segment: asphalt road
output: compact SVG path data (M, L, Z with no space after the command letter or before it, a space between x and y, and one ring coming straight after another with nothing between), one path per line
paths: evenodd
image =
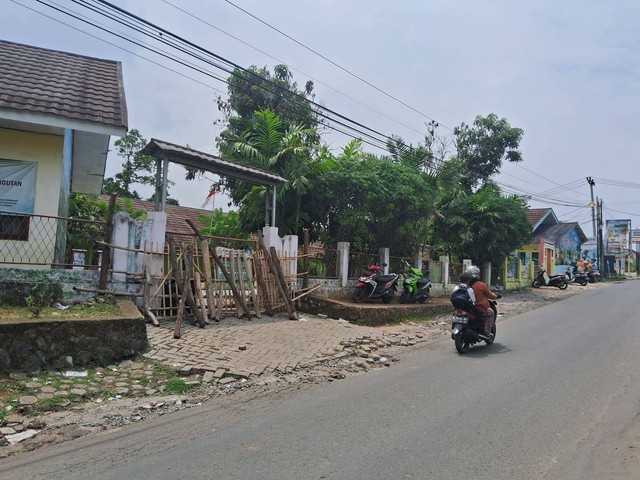
M223 405L214 402L155 420L0 461L0 479L24 479L234 479L289 480L310 479L565 479L640 478L633 448L640 448L636 415L640 410L640 317L637 305L640 282L628 282L574 297L516 317L499 321L497 340L492 346L475 346L465 355L456 354L452 339L443 339L421 348L395 366L281 397L239 397Z

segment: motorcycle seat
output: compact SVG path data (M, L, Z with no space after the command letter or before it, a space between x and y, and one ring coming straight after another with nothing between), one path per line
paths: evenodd
M395 274L390 274L388 275L381 275L375 278L378 283L385 283L393 280L397 278L397 275Z

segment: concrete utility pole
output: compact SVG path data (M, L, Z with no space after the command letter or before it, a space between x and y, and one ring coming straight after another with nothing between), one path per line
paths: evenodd
M591 177L587 177L586 179L590 186L591 197L591 201L590 205L592 212L592 221L593 233L593 237L595 240L597 235L596 230L596 205L594 202L594 193L593 188L595 184L595 182Z

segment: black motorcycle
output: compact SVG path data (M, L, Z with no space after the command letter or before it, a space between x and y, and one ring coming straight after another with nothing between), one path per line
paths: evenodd
M586 273L589 283L597 283L601 281L601 275L599 271L597 270L591 270L593 271L589 271Z
M497 309L497 304L496 300L489 300L490 307L493 311L494 317L493 327L489 336L484 333L484 320L478 317L469 309L455 308L452 318L452 331L451 336L454 341L456 349L460 354L466 353L470 346L483 341L488 345L493 343L496 337Z
M549 286L556 287L562 290L566 289L568 286L568 282L565 274L549 276L548 284L546 281L544 275L546 269L540 269L536 278L533 280L532 285L535 288L539 288L543 286Z
M354 303L360 303L366 300L380 299L385 303L389 303L392 301L398 285L399 275L394 273L383 275L380 267L373 265L369 265L363 272L356 283L352 296Z
M582 286L586 286L589 281L587 275L587 274L581 272L577 272L576 268L572 273L568 266L565 273L566 280L567 278L568 283L576 283Z

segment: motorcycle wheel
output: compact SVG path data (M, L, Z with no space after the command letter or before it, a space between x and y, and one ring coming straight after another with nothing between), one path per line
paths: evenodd
M454 337L454 339L456 350L461 354L465 354L468 350L470 345L468 341L465 341L465 340L462 335L459 334Z
M568 284L565 280L557 285L559 289L563 290L567 289L568 285Z
M496 323L494 320L494 324L491 331L491 337L489 340L485 340L485 343L488 345L492 344L494 342L496 335Z
M532 283L532 287L536 288L540 288L542 284L541 283L539 280L535 279Z
M588 281L583 279L578 283L582 286L586 286L588 282L586 282Z
M429 296L428 292L426 295L422 297L419 301L420 304L424 304L428 300Z
M383 297L382 296L382 300L384 304L388 304L392 302L393 298L393 295L387 295Z
M403 291L400 296L399 303L403 304L406 303L407 303L409 295L406 291Z
M352 295L352 299L354 303L361 303L364 299L366 295L365 296L366 288L364 287L359 287L354 290Z

